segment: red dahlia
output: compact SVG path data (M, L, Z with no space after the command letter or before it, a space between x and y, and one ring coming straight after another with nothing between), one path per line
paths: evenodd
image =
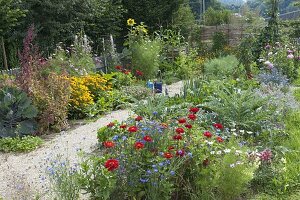
M107 167L108 171L112 171L118 168L119 167L119 163L118 160L114 159L108 159L105 163L104 165L106 169Z
M106 126L108 127L112 127L116 124L112 122L111 122Z
M144 118L141 116L137 116L135 119L135 121L140 121Z
M128 131L131 132L137 132L138 128L136 126L132 126L128 128Z
M134 145L135 150L136 149L140 149L144 148L144 144L141 142L136 142Z
M115 66L115 69L120 70L122 70L122 66Z
M223 129L223 125L219 123L216 123L212 125L217 129Z
M197 113L200 109L196 107L192 107L192 109L191 107L189 111L193 113Z
M176 130L176 133L180 134L184 133L184 129L182 128L176 128L175 132Z
M193 128L192 127L192 125L190 124L186 124L185 127L189 129Z
M179 134L175 135L173 137L174 140L182 140L182 136Z
M139 76L143 76L143 72L142 72L138 70L136 70L136 75Z
M205 131L203 135L208 138L211 138L212 137L212 133L208 132L210 131Z
M105 141L104 143L103 141L103 146L107 148L111 148L115 146L114 142L110 141Z
M166 159L171 159L173 157L172 153L168 152L166 152L165 151L164 156Z
M143 139L148 142L152 142L153 141L151 137L149 136L144 136Z
M126 124L122 124L121 126L120 124L120 128L124 129L128 126Z
M220 143L222 143L224 140L223 141L222 137L219 136L215 139Z
M176 147L172 146L169 146L168 149L170 151L174 149Z
M197 116L194 114L190 114L189 113L188 118L194 121L195 119L196 121Z
M178 118L178 123L186 123L186 119L184 118L180 118L179 120Z

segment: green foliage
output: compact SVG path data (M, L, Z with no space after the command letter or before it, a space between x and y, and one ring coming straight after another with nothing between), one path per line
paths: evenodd
M229 46L228 45L228 43L227 36L222 32L215 32L213 35L213 42L212 49L213 53L217 54L215 55L220 55L221 53L221 56L224 52L225 47Z
M294 90L294 94L295 98L299 103L300 101L300 88L299 90L298 88Z
M172 69L173 73L174 76L179 78L182 79L186 79L201 75L203 70L202 67L201 63L197 62L197 56L196 52L192 51L187 53L185 52L180 52L178 57L176 59L174 65L175 63L174 69Z
M231 90L227 88L221 88L211 97L211 101L204 104L217 113L220 120L230 127L238 128L236 129L241 130L248 130L252 131L256 130L260 131L265 124L265 120L270 120L270 119L274 110L270 110L266 107L267 99L258 97L251 89L245 90L235 89Z
M112 173L111 173L100 164L101 163L105 162L105 157L100 158L95 156L92 156L82 162L81 164L81 168L80 172L79 181L80 184L82 189L91 195L90 198L93 200L99 199L100 200L106 200L110 199L110 197L117 184L116 175Z
M43 144L43 140L41 138L37 137L30 136L26 136L21 138L20 137L10 138L4 138L0 139L0 151L7 152L28 152L34 150Z
M196 23L195 18L189 5L181 4L179 7L178 11L175 13L174 12L174 17L172 26L173 26L175 30L179 30L181 34L185 37L186 40L188 40L191 35L192 31L196 28Z
M38 111L35 106L32 105L32 102L26 94L18 89L13 87L5 87L0 90L0 138L10 137L14 137L28 135L32 134L36 131L37 125L34 119L37 115Z
M151 96L153 92L152 91L152 90L143 86L139 86L137 85L135 86L126 86L121 88L121 91L122 93L127 95L131 100L135 101L139 101L145 99L147 97Z
M69 200L79 199L80 187L78 171L78 169L77 165L72 165L72 164L68 158L64 158L60 155L57 155L57 156L53 158L49 158L48 163L49 161L48 166L46 170L46 174L47 174L49 179L51 191L51 196L52 194L54 199Z
M129 49L131 53L132 65L132 69L135 70L139 70L143 72L144 73L143 78L148 79L150 79L156 77L159 65L159 54L161 49L161 45L159 40L152 40L146 39L139 42L136 42L132 44L129 48Z
M229 10L216 10L211 7L209 8L208 8L204 15L205 17L205 25L214 26L216 25L227 24L229 23L230 17L231 14Z
M104 74L103 77L109 79L107 80L111 80L112 87L115 89L119 89L124 86L131 86L133 84L134 80L134 78L131 73L127 74L119 72L113 72L109 74Z
M229 56L218 58L213 59L204 64L204 75L208 77L208 79L218 79L220 80L226 78L224 79L231 78L238 78L243 70L238 66L239 63L236 57L232 55L229 55Z
M8 33L11 29L12 27L16 26L16 25L21 22L18 21L20 18L25 16L25 11L14 7L14 1L12 0L0 0L0 8L1 6L0 13L0 37L3 37L5 33Z

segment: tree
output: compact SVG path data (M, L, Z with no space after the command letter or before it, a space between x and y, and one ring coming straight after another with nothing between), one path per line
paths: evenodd
M15 7L13 0L0 0L0 30L1 46L3 54L3 58L4 64L5 69L8 69L8 65L6 53L4 38L6 34L10 32L12 28L16 26L19 22L19 20L20 18L25 16L25 11Z
M172 21L172 19L173 13L177 11L179 7L179 5L183 3L183 0L165 0L161 1L153 0L123 0L123 4L125 9L129 12L125 15L125 19L130 18L134 18L138 23L140 22L144 22L148 25L151 30L155 27L159 27L163 25L166 25Z
M25 32L26 28L33 23L35 24L37 32L37 42L40 48L46 55L50 53L55 49L57 44L61 42L68 46L73 43L74 37L77 33L83 31L89 37L97 43L93 45L96 47L103 35L116 34L120 28L121 21L124 10L121 4L121 0L69 0L65 1L57 0L23 0L22 6L29 11L24 23L23 31L22 29L21 32Z

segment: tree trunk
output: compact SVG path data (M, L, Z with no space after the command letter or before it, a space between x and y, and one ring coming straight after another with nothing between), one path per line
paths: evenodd
M3 53L3 57L4 65L5 69L8 70L8 66L6 52L5 48L4 39L2 35L1 37L1 45Z

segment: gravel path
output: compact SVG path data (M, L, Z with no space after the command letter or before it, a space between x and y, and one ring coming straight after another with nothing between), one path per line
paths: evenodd
M114 120L121 121L125 120L132 114L130 110L118 110L120 111L115 111L101 118L96 121L79 127L74 130L64 131L59 134L52 140L47 142L40 148L32 152L25 154L12 154L0 153L0 200L1 196L5 200L22 200L43 199L47 200L52 199L49 195L48 190L50 185L45 177L46 168L49 166L48 160L57 158L58 155L62 155L62 157L67 157L72 164L78 162L78 151L81 150L88 153L93 151L97 142L97 130L101 127L105 126L110 122ZM167 87L169 96L173 96L179 93L184 82L180 81Z

